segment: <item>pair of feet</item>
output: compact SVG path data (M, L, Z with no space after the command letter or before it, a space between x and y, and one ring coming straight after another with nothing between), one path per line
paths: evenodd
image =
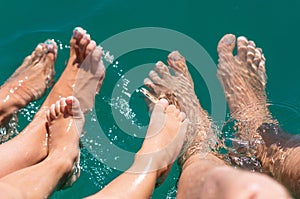
M219 62L218 67L218 76L224 89L225 94L229 107L232 118L237 120L236 127L238 130L240 138L251 143L257 143L257 139L261 140L256 131L263 123L274 123L268 110L267 105L265 89L266 83L265 59L261 49L257 48L253 41L249 41L244 37L239 37L236 42L235 36L230 34L224 36L220 41L218 45ZM209 144L216 140L212 127L212 123L207 114L202 108L194 91L194 84L187 67L184 57L177 52L172 52L168 57L168 61L169 67L161 62L157 63L153 71L149 72L149 78L145 79L144 84L151 89L151 92L157 97L167 97L174 104L178 105L183 112L185 112L190 122L187 128L187 133L182 151L184 152L179 159L179 163L182 167L187 159L194 155L202 156L210 152L213 146ZM233 51L237 43L237 55L233 55ZM169 69L173 70L175 75L170 74Z
M25 157L26 160L30 159L30 162L23 163L22 158L15 158L23 164L16 164L13 160L5 166L7 169L0 172L1 176L4 176L15 171L35 164L44 159L44 161L61 159L70 160L72 166L68 167L67 184L70 185L78 176L78 172L75 167L79 159L79 139L82 129L84 121L83 112L86 112L93 107L95 94L100 90L105 74L105 70L102 60L102 51L100 47L96 47L96 42L92 40L87 32L81 28L76 28L73 33L70 43L70 57L67 65L63 73L58 81L54 86L37 114L35 116L32 122L14 139L2 145L2 147L12 148L18 141L23 140L25 150L17 155L21 157ZM52 80L54 72L54 65L57 54L57 47L55 41L48 40L44 43L38 45L32 55L27 57L21 65L3 87L1 93L7 93L11 92L12 97L8 99L10 106L6 105L9 109L6 113L11 113L17 109L23 107L31 101L41 97ZM157 170L159 176L163 174L167 169L168 165L175 160L180 150L178 143L184 140L185 130L187 123L185 119L185 115L175 107L162 100L156 106L155 110L152 114L150 125L144 144L139 153L142 156L152 154L162 154L156 157L154 167L150 170ZM12 94L11 90L19 82L22 82ZM28 150L29 145L35 145L34 150ZM33 137L37 138L33 141L31 138ZM44 127L47 122L47 128ZM39 72L38 76L35 71Z
M6 162L0 170L0 176L2 177L17 170L36 164L45 158L55 159L53 155L60 157L70 157L72 162L78 159L78 144L84 118L80 111L86 112L93 107L95 94L100 90L105 74L105 69L102 60L102 48L97 46L95 41L91 40L90 35L83 29L79 27L74 29L73 35L70 41L70 56L66 68L58 81L54 86L38 112L31 123L17 136L13 139L0 146L7 151L11 151L11 160ZM54 70L54 66L57 55L57 44L52 40L47 40L45 43L39 44L30 56L26 57L23 63L7 81L1 88L0 94L3 100L1 102L0 120L1 124L15 111L42 96L47 88L53 80ZM14 145L18 145L20 149L13 154ZM48 129L44 126L47 122L50 124ZM71 103L76 107L70 110ZM63 148L66 143L71 147ZM64 150L64 153L54 152ZM77 153L75 157L69 155ZM68 96L75 96L76 98L66 97Z

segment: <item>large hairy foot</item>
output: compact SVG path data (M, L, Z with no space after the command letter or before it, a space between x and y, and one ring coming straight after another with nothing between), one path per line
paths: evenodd
M16 110L25 106L30 102L39 98L43 95L46 90L51 84L53 80L54 73L54 65L57 55L57 47L56 43L52 40L48 40L43 43L39 44L36 48L32 53L32 54L25 58L22 64L5 83L1 88L0 117L0 125L2 125L7 118Z
M151 91L155 96L160 98L163 97L167 98L173 104L177 105L181 111L185 113L190 122L188 126L185 141L182 152L183 152L179 160L182 166L187 158L194 154L205 154L210 151L209 143L211 139L215 139L213 133L212 134L211 122L206 112L202 108L194 91L194 84L188 70L184 57L179 52L175 51L168 56L168 63L175 73L175 75L171 75L168 67L164 63L160 62L157 63L154 70L149 73L149 78L144 79L144 84L151 89Z
M225 35L219 43L218 48L219 57L218 76L223 86L230 110L231 116L238 121L237 126L240 137L251 142L256 147L251 146L256 156L261 162L264 172L267 172L279 181L288 186L293 193L300 197L299 185L300 171L298 165L300 160L299 156L300 152L299 142L300 142L299 136L293 136L287 133L284 133L275 120L272 119L267 107L265 88L266 83L265 60L261 49L255 47L254 41L249 41L244 37L239 37L237 41L238 52L236 56L233 56L232 52L235 46L235 35Z
M218 45L219 60L218 69L218 76L222 84L229 107L232 118L238 121L239 130L242 138L248 140L252 138L253 134L261 124L273 122L267 107L267 102L265 89L266 85L265 59L261 49L256 47L255 43L253 41L249 41L244 37L239 37L237 40L237 55L235 56L232 54L236 44L236 39L234 35L227 34L221 39Z
M140 173L144 172L145 166L147 165L147 171L150 172L157 171L157 177L161 177L163 174L167 174L166 170L167 171L170 169L172 164L176 159L181 150L185 137L188 121L186 118L185 114L178 109L173 105L168 105L168 101L165 99L161 99L154 107L145 139L141 148L138 152L135 158L136 162L135 166L131 168L130 172ZM151 163L150 165L147 164Z
M49 153L47 158L52 158L56 161L57 160L61 160L66 162L68 166L67 172L66 179L62 180L63 183L61 187L64 188L72 185L76 181L80 174L79 159L80 155L79 154L79 141L82 131L84 123L84 117L83 113L80 108L80 104L78 100L74 97L71 96L66 98L62 98L52 105L51 106L47 113L48 127L48 141Z

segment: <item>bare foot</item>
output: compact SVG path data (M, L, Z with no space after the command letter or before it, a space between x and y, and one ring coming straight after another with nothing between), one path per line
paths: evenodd
M134 167L131 168L130 172L140 173L144 172L145 166L147 164L147 172L157 171L157 177L161 177L163 173L164 174L170 169L173 162L175 161L181 150L184 140L188 123L185 114L178 109L173 105L168 105L168 101L165 99L161 99L154 107L147 132L146 137L141 148L138 152L135 158L135 162Z
M277 122L272 118L267 106L265 88L266 84L265 61L262 50L255 47L254 41L249 41L244 37L238 37L237 44L238 51L236 56L233 56L232 52L235 46L235 35L225 35L219 43L218 48L219 57L218 76L223 86L230 110L231 116L238 121L237 126L240 137L249 141L256 157L260 160L264 172L268 173L276 179L289 187L292 192L300 196L299 186L300 172L298 165L300 160L299 156L300 152L299 142L300 142L299 136L286 133L280 128Z
M47 40L46 42L38 45L31 55L25 58L22 64L5 83L1 88L1 96L0 108L1 106L0 115L0 125L2 125L7 118L15 111L20 108L26 106L30 102L39 98L43 95L46 90L51 84L53 80L54 70L54 64L56 59L57 53L57 47L56 43L52 40Z
M251 140L255 132L260 125L264 123L275 123L275 121L271 119L270 113L267 107L267 102L265 89L266 85L265 59L261 49L256 47L255 43L253 41L249 41L244 37L239 37L237 40L237 55L235 56L232 54L236 44L236 39L234 35L228 34L221 39L218 45L219 60L218 69L218 76L223 86L229 107L231 115L234 119L238 121L238 128L242 138L246 140Z
M168 55L168 62L170 66L174 71L176 75L171 75L168 67L161 62L157 63L154 70L149 73L149 78L144 79L144 84L150 88L152 92L158 97L164 97L179 107L181 111L186 113L187 118L190 120L190 124L188 125L187 132L183 149L183 154L179 159L181 167L186 160L186 159L195 154L207 154L210 150L209 142L215 138L211 129L212 124L207 114L202 108L194 91L194 84L188 70L184 57L176 51Z
M100 89L99 85L101 85L104 78L105 73L105 69L101 59L102 53L101 47L96 47L96 42L91 40L90 36L86 31L79 27L74 29L73 35L70 41L70 57L66 68L60 78L58 82L57 82L44 103L43 106L48 106L54 103L58 98L70 95L75 95L79 100L81 104L81 109L85 112L92 108L96 92Z
M74 95L79 98L80 103L83 110L88 110L92 108L96 91L99 90L103 80L105 72L101 59L102 52L101 48L96 47L96 42L90 39L90 36L81 28L76 28L70 41L70 57L67 65L63 73L58 81L54 86L37 114L35 116L32 122L17 136L9 142L0 145L0 157L4 158L8 156L12 158L4 163L0 169L0 177L19 169L33 165L45 158L48 153L48 150L46 138L47 132L45 126L46 120L45 113L51 105L56 103L57 100L63 97ZM75 89L80 87L81 84L86 90ZM19 145L18 150L14 150L16 145ZM35 136L35 140L31 138ZM86 94L88 89L89 93ZM95 62L96 59L99 62ZM90 64L84 64L86 63L92 63Z
M48 127L48 141L49 153L46 160L55 161L60 161L64 162L66 171L65 179L61 180L63 188L70 186L76 181L80 174L79 159L80 155L79 142L83 127L84 123L84 117L83 113L80 108L80 102L74 97L70 96L66 98L62 98L52 105L51 106L47 113Z

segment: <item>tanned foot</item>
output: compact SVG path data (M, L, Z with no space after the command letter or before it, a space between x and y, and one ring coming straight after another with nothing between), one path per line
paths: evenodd
M131 168L131 172L142 173L145 165L151 163L151 164L147 166L148 172L157 171L157 177L160 178L163 174L167 174L173 163L175 161L181 150L185 137L188 121L185 114L178 109L173 105L168 105L168 101L165 99L160 99L160 101L155 105L151 115L149 126L147 132L146 137L141 148L138 152L135 158L136 162L135 166ZM164 180L161 177L159 184Z
M48 141L49 153L46 160L62 161L65 166L65 178L61 180L62 185L61 183L60 187L64 188L72 185L76 181L80 174L79 165L79 142L83 127L84 123L84 117L83 113L80 108L80 102L74 97L70 96L66 98L62 98L52 105L51 106L47 113L48 127Z
M222 84L229 107L232 118L238 121L239 130L242 138L248 140L252 138L253 134L261 124L275 122L271 120L271 116L268 110L265 90L266 84L265 59L261 49L256 47L255 43L253 41L249 41L244 37L239 37L237 40L237 56L232 54L236 44L236 39L234 35L227 34L221 39L218 45L219 62L218 67L218 77Z
M168 99L170 103L174 104L179 107L181 111L185 113L190 122L188 126L184 145L182 151L183 153L179 159L180 166L182 166L188 157L197 154L205 154L210 151L210 147L208 143L211 139L215 139L211 129L212 124L207 114L202 108L194 91L194 84L188 70L184 57L179 52L175 51L168 56L168 63L175 73L175 75L170 75L169 68L164 63L160 62L157 63L154 70L149 73L149 78L144 79L144 84L151 89L151 92L158 98L164 97Z
M15 157L1 165L0 172L0 177L19 169L30 166L39 162L47 156L48 152L47 141L46 137L47 133L45 126L46 120L45 114L51 105L56 103L56 101L63 97L75 95L79 100L83 111L90 110L94 103L94 98L102 83L105 72L103 64L101 60L102 52L101 48L96 46L96 42L92 40L83 28L75 28L73 35L70 41L70 57L67 66L59 79L52 89L42 106L30 124L17 136L9 142L5 143L5 145L0 145L0 148L4 148L7 150L0 150L0 157ZM84 90L76 89L83 85ZM15 145L19 145L18 150L15 150ZM5 151L9 151L9 155ZM32 139L33 136L36 139Z
M31 55L25 58L22 64L5 83L1 88L1 98L0 123L1 126L16 110L25 106L30 102L39 98L43 95L48 87L50 87L53 80L54 72L54 65L57 55L57 47L56 43L52 40L47 40L46 42L38 45Z

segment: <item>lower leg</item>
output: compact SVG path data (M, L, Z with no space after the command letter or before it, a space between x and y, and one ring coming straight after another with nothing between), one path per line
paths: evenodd
M196 157L197 155L192 156L187 160L183 166L181 175L179 180L177 197L178 199L185 198L193 199L193 198L216 199L254 199L277 198L288 199L290 197L284 187L279 184L275 181L268 177L260 174L243 171L224 165L223 161L210 154L203 158Z

